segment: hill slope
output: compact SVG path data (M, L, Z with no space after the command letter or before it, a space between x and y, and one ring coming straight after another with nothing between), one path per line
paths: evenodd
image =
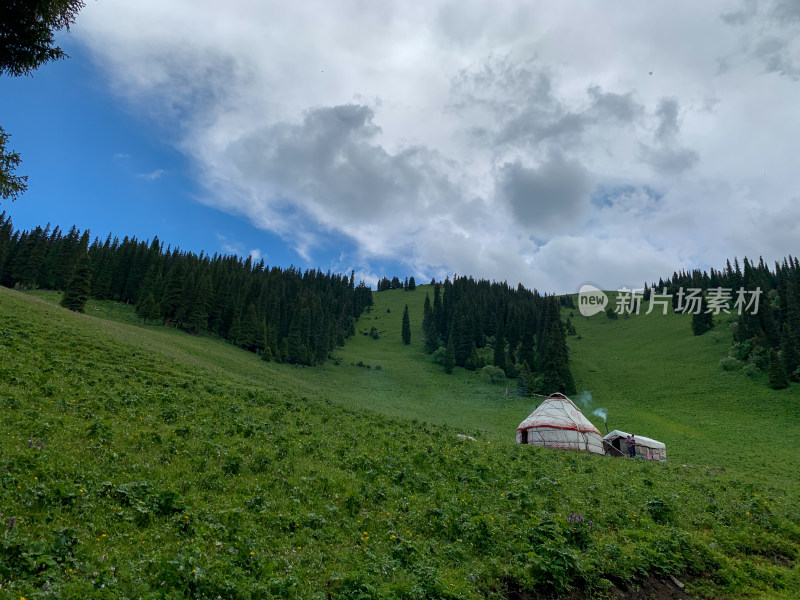
M321 370L266 364L247 353L210 339L126 323L125 308L98 303L96 313L116 317L115 321L71 313L46 302L0 288L0 510L4 531L0 547L0 593L8 597L316 598L331 597L473 598L506 597L513 592L557 593L572 588L597 592L673 573L705 597L735 597L755 593L779 599L799 585L797 566L800 521L793 495L709 470L558 452L516 445L494 424L472 426L491 430L473 442L457 438L453 429L341 407L329 401L347 394ZM386 376L395 399L402 397L397 385L467 390L471 374L439 378L435 371L418 379L389 362L384 369L329 365L357 376ZM453 418L467 418L464 403ZM399 333L401 311L392 309ZM374 380L368 380L360 389L374 390ZM341 352L358 351L356 343Z
M580 338L569 337L571 367L579 390L592 392L592 408L607 408L608 426L664 441L670 462L695 466L721 467L768 485L780 485L796 491L800 473L797 450L800 446L800 386L774 391L740 371L726 372L719 367L719 360L727 356L731 335L726 317L708 335L692 336L689 316L646 312L649 305L645 303L639 316L610 321L602 313L586 319L576 311L562 310L564 319L571 313ZM305 377L331 398L348 405L375 409L390 415L413 417L462 428L467 433L479 432L491 439L512 440L517 426L538 404L540 399L504 395L507 384L514 392L515 382L491 385L478 374L458 369L449 377L425 355L420 337L423 300L430 286L420 286L413 292L394 290L375 293L373 309L358 320L357 329L365 333L373 326L385 331L378 340L359 334L337 353L342 364L327 363ZM401 345L400 332L403 305L409 304L413 343L408 347ZM604 432L603 420L586 410L586 415ZM371 365L372 369L355 366L359 362Z

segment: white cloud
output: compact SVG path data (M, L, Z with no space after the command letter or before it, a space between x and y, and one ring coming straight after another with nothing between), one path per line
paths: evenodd
M256 248L255 249L251 249L249 252L249 256L256 262L260 261L262 258L262 252L260 249Z
M167 174L167 171L163 169L156 169L150 172L138 174L137 177L146 181L151 182L155 181Z
M376 261L401 260L420 281L456 272L523 283L544 291L571 291L587 280L610 286L639 283L684 267L721 264L727 257L747 252L773 259L788 253L797 230L786 222L796 197L794 154L800 131L796 113L799 16L790 0L776 0L763 6L751 1L657 2L618 6L604 2L459 1L376 3L353 0L295 2L144 1L87 4L74 30L105 68L113 89L136 110L169 130L177 146L194 162L208 192L202 201L278 234L308 261L326 262L323 241L331 232L352 239L357 254L348 258L369 279ZM159 169L143 176L153 181L165 173Z

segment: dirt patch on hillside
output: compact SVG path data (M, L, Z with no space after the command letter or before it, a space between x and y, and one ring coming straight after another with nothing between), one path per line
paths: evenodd
M621 585L611 587L607 595L591 594L580 590L576 590L565 595L541 594L516 590L508 590L506 595L509 600L597 600L601 598L607 598L615 600L691 600L692 596L688 595L677 580L669 578L662 579L651 575L647 580L634 586Z

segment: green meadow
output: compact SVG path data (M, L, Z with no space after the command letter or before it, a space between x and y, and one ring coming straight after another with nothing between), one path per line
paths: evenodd
M723 371L718 362L729 354L733 315L721 315L714 330L702 336L692 336L689 316L662 313L658 306L648 315L649 304L645 303L640 314L611 321L602 313L586 318L576 310L561 310L565 320L570 314L579 336L568 336L571 365L578 389L592 393L592 406L584 413L605 434L603 419L591 414L593 409L607 408L609 427L664 441L670 462L684 464L689 468L723 468L733 474L796 491L800 473L800 389L773 390L767 387L765 373L750 378L741 371ZM420 337L423 301L431 286L420 286L413 292L394 290L374 294L375 306L359 320L359 330L367 333L372 326L384 332L379 339L358 335L337 353L342 364L329 362L307 376L320 389L328 388L328 396L343 404L460 428L466 433L479 432L496 441L513 439L515 427L539 404L536 398L521 398L512 393L506 398L505 391L515 392L515 381L491 385L479 374L457 368L449 378L425 355ZM409 305L413 343L407 348L399 341L403 305ZM355 366L360 362L370 365L371 369Z
M580 338L568 337L577 386L592 392L594 406L608 409L608 425L666 442L668 463L600 457L515 445L514 430L538 402L514 395L515 382L491 383L480 374L458 369L449 377L422 352L421 315L426 287L375 293L375 306L357 322L357 335L320 368L271 364L219 340L139 323L130 306L89 300L85 315L60 309L56 292L21 293L0 289L0 598L388 598L635 597L642 581L680 579L692 595L703 598L792 598L800 586L800 503L798 499L798 387L770 391L762 380L718 368L730 344L730 330L723 321L708 335L693 337L686 317L652 314L611 321L602 315L572 318ZM403 305L411 308L412 344L404 347L399 339ZM365 335L374 326L379 339Z

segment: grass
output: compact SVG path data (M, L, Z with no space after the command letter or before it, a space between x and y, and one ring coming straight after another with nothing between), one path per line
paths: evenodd
M723 371L718 364L730 348L732 315L723 315L715 329L703 336L692 336L689 316L653 312L646 316L648 304L644 304L641 315L611 321L602 313L586 319L576 311L563 310L564 319L571 311L580 339L570 336L571 366L578 388L592 393L592 407L608 409L608 427L654 438L666 443L669 461L693 467L723 468L732 474L797 492L800 472L797 450L800 445L800 389L796 384L785 390L769 390L764 373L750 378L742 371ZM378 341L361 334L336 353L342 364L327 363L304 377L331 398L348 406L373 409L392 416L414 417L463 429L465 433L480 432L490 439L511 440L518 424L538 405L538 399L504 395L508 384L513 393L515 382L491 385L479 375L456 367L453 376L445 376L423 351L420 333L423 301L431 286L420 286L413 292L394 290L375 294L375 307L358 322L359 331L366 332L373 326L384 332ZM399 341L403 305L409 304L413 340L408 348ZM585 414L604 433L603 420L586 410ZM360 362L371 365L372 369L355 366Z
M361 334L339 351L340 363L305 369L267 363L218 340L130 322L130 307L102 305L82 316L59 308L56 294L23 295L0 287L0 598L504 598L513 591L560 594L574 587L599 597L612 586L673 573L703 598L790 597L800 583L797 565L800 528L796 489L788 476L771 484L758 463L735 451L733 416L721 422L720 436L696 433L692 421L714 414L713 407L679 399L689 416L648 415L647 400L625 399L625 389L654 390L635 365L618 366L613 378L603 369L630 358L643 328L669 327L643 316L608 324L604 321L575 323L583 339L572 341L576 375L609 409L614 425L665 440L671 460L666 464L613 459L515 445L512 430L530 410L530 399L504 397L504 385L492 386L460 368L452 377L429 365L417 338L409 348L399 343L402 305L411 301L412 329L418 333L423 291L377 293L377 305L356 327L386 331L378 341ZM703 344L680 365L700 372L670 376L679 391L700 383L726 342L689 338L689 344ZM687 469L675 457L692 456L683 446L706 441L719 456L732 452L725 473L694 460ZM740 373L725 373L735 384L755 393L758 386ZM776 457L791 449L781 435L773 433ZM478 434L476 443L456 437L459 432ZM649 364L653 380L665 374ZM610 355L591 358L599 346Z

